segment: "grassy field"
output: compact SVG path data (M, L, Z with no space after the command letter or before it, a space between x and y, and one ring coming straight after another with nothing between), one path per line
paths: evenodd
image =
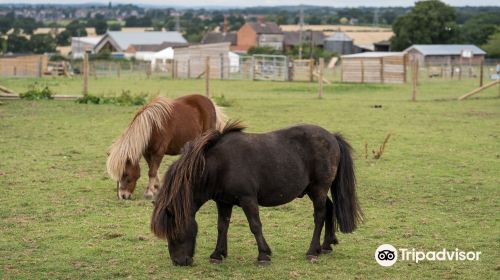
M465 80L460 82L435 81L420 85L417 102L410 102L410 85L361 85L339 84L326 86L324 100L315 99L317 85L305 83L214 81L211 86L215 95L223 94L235 103L225 111L230 117L243 120L252 132L263 132L299 123L318 124L332 131L341 131L355 147L359 198L366 216L364 224L353 234L339 234L340 243L331 255L322 255L316 263L306 262L305 255L313 230L312 207L309 198L299 199L283 207L261 209L264 233L273 251L272 266L262 268L255 265L257 249L242 210L235 207L229 231L229 258L219 265L209 264L208 258L215 245L217 216L214 202L206 204L196 216L200 227L194 266L186 268L172 267L164 241L156 239L148 230L152 204L141 197L146 184L145 167L133 200L124 202L116 200L115 183L106 176L105 165L107 148L126 126L138 108L109 105L82 105L67 101L2 101L0 108L0 279L84 278L241 279L385 279L389 278L470 279L498 279L500 271L500 175L500 100L497 87L465 101L452 100L476 86L475 81ZM174 81L156 78L149 81L139 77L123 79L91 79L90 90L93 94L115 95L126 89L134 93L159 94L172 97L203 90L203 81ZM398 262L391 268L380 267L374 260L375 249L386 242L397 247L429 251L448 250L482 251L480 261L422 262ZM47 85L58 94L80 94L81 80L48 78L37 82ZM27 79L0 79L0 84L21 92L36 80ZM374 160L372 154L389 132L391 136L382 158ZM162 163L162 173L175 158L170 157Z

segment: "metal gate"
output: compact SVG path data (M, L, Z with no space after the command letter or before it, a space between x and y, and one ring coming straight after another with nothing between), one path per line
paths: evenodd
M231 65L230 76L233 79L240 79L263 80L286 81L289 77L288 73L289 69L288 64L288 58L283 55L253 55L251 56L240 56L238 65Z

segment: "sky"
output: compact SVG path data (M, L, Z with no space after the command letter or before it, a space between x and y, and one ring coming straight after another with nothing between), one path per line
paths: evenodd
M304 4L325 6L340 7L373 6L413 6L415 0L328 0L287 0L283 1L273 0L216 0L210 1L192 0L188 1L170 0L145 0L141 1L117 0L111 3L128 3L150 5L193 7L225 6L234 7L263 6L294 5ZM103 3L107 4L109 0L25 0L0 0L0 4L7 3L49 4L70 4L93 3ZM441 0L452 6L464 6L468 5L479 6L500 6L500 0Z

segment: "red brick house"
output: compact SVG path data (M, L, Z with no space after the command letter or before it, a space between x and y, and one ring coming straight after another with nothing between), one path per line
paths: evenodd
M257 22L255 23L247 23L242 26L237 33L237 43L236 50L241 51L246 51L250 48L256 46L268 46L280 50L283 48L283 44L284 36L282 31L279 26L275 23L271 22Z

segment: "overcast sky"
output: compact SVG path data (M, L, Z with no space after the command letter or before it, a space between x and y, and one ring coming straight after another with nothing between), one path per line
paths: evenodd
M129 1L112 1L112 3L122 3L145 4L149 4L167 6L184 6L189 7L194 6L198 7L219 6L237 6L244 7L257 5L262 6L293 5L303 4L312 5L332 6L336 7L371 6L412 6L416 0L328 0L287 0L283 1L273 0L215 0L211 1L191 0L187 1L171 0L157 0ZM110 0L22 0L0 0L0 3L16 3L45 4L49 3L62 4L91 3L108 3ZM453 6L500 6L500 0L445 0L443 1Z

